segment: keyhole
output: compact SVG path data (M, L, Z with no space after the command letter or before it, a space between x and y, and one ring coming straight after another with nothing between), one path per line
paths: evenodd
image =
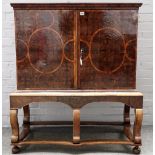
M85 49L81 48L80 53L80 64L82 67L82 57L84 50Z

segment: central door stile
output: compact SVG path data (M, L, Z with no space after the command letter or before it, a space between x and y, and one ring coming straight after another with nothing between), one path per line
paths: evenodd
M80 65L80 60L79 62L80 58L80 51L79 53L80 49L80 26L79 15L79 11L75 10L74 13L74 87L75 89L79 89L80 87L80 73L79 71L80 67L79 69Z

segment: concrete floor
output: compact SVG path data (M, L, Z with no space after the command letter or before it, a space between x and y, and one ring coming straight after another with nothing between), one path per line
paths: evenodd
M30 145L22 148L20 154L25 155L75 155L73 154L80 155L127 155L132 154L132 148L131 146L123 145L106 145L86 146L78 148L72 147L53 145ZM29 138L33 138L37 139L42 138L45 140L49 139L53 139L57 140L59 139L63 139L67 140L72 138L72 128L70 127L48 127L44 128L36 127L31 129L31 133L29 137ZM82 127L81 130L81 139L88 139L95 138L93 139L112 138L124 138L124 136L122 133L122 127L117 127L105 126L103 127ZM142 139L143 145L141 148L141 155L153 155L153 133L152 126L143 126L142 133ZM10 141L11 132L10 128L3 128L3 155L9 155L11 154L11 150Z

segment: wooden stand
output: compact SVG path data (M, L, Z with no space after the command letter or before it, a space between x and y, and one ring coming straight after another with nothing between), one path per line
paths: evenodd
M143 111L142 107L143 105L143 96L140 92L134 91L90 91L92 90L86 91L82 90L82 91L75 90L59 91L28 91L18 91L11 93L10 98L11 107L10 112L10 120L12 129L12 133L11 140L13 146L12 153L16 153L20 151L20 147L23 145L32 144L56 144L60 145L81 146L86 145L109 144L121 144L130 145L134 146L133 151L134 153L139 154L140 150L139 146L141 146L141 130ZM124 103L124 122L92 122L80 121L80 109L87 104L91 102L97 102L102 101L119 102ZM36 121L30 121L30 115L29 104L33 102L44 102L47 101L55 101L62 102L70 106L73 110L73 122L67 121L53 121L55 122L49 121L44 122ZM72 141L56 141L52 140L48 141L42 140L43 141L31 140L25 140L30 131L30 125L73 125L73 137ZM90 140L80 141L80 125L120 125L124 126L124 133L128 139L124 140ZM19 135L18 112L18 108L23 108L24 116L23 125L23 129ZM131 131L130 118L130 107L135 109L135 118L133 130L133 134Z

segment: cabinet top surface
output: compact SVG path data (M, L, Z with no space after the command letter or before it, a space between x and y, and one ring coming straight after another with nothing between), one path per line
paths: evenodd
M11 1L11 6L15 9L46 9L50 8L55 9L73 9L71 10L78 9L110 9L114 8L112 9L137 9L143 4L139 2L141 1L127 1L123 2L122 0L117 1L105 1L101 0L95 1L89 1L85 2L81 1L68 1L64 0L58 1L56 3L53 1L49 1L41 2L37 3L37 1L29 1L23 2L19 0L17 1Z
M41 0L38 2L38 0L25 0L27 1L19 0L10 0L11 3L142 3L144 1L142 0L89 0L85 1L81 0L56 0L58 1L52 0Z
M10 0L10 3L142 3L144 1L140 0L89 0L85 1L81 0L56 0L58 1L52 0L41 0L38 2L38 0L25 0L27 1L19 0Z

